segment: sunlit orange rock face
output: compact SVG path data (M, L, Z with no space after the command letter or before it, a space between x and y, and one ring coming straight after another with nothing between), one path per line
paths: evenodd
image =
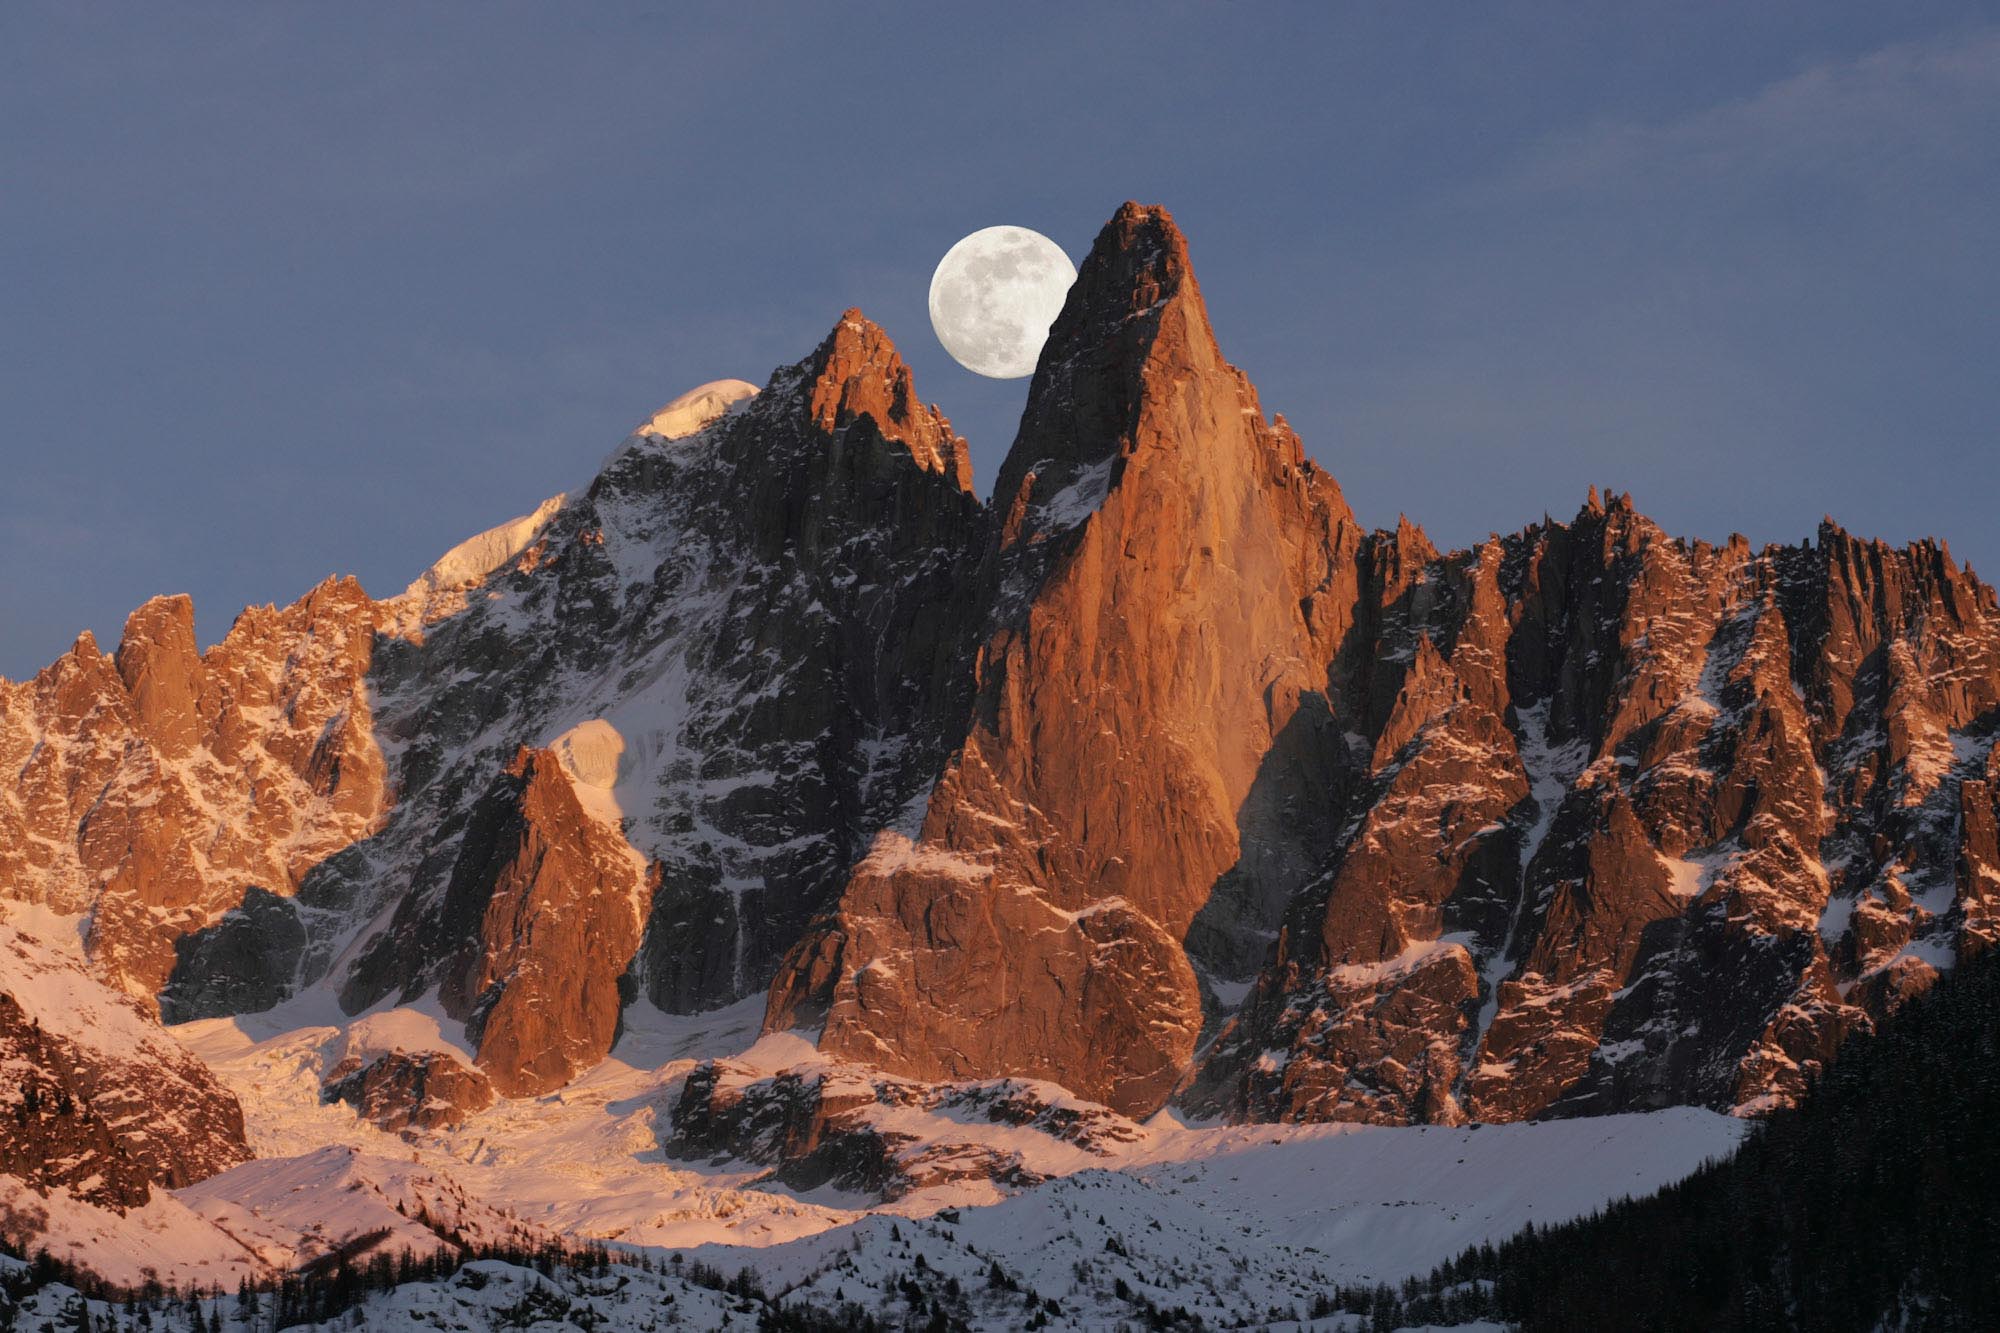
M1181 942L1222 879L1244 861L1240 815L1279 736L1297 727L1289 759L1312 781L1339 740L1323 726L1325 675L1352 613L1356 528L1336 485L1305 459L1289 430L1266 422L1247 380L1219 356L1180 233L1163 210L1127 206L1099 237L1049 341L996 495L1006 517L986 561L993 618L979 650L979 690L972 726L912 830L882 834L843 895L833 930L802 952L798 984L781 979L778 1022L794 1021L788 1006L825 1003L823 1049L908 1074L951 1078L1009 1071L1052 1079L1124 1110L1151 1110L1166 1099L1192 1058L1201 1022L1201 993ZM1266 892L1264 862L1300 861L1312 839L1273 821L1235 891L1251 898Z
M1461 1122L1692 1104L1753 1110L1789 1103L1839 1045L2000 934L2000 630L1993 593L1933 542L1893 550L1826 525L1797 547L1681 541L1594 487L1576 516L1444 554L1409 520L1371 533L1217 346L1182 236L1163 209L1126 204L1098 236L1049 340L990 505L972 494L970 454L877 325L848 310L813 351L766 382L712 384L625 441L590 484L458 549L402 597L372 600L351 580L328 580L289 608L252 608L204 654L185 597L149 601L108 656L87 637L32 681L0 683L0 896L80 936L96 976L172 1020L249 1012L321 983L350 1011L429 998L462 1023L479 1067L407 1061L346 1071L339 1091L381 1124L413 1125L405 1100L450 1083L454 1108L557 1088L609 1052L631 1002L691 1013L766 992L769 1027L807 1030L827 1053L915 1080L1037 1076L1134 1115L1169 1103L1241 1119Z
M1931 543L1897 551L1824 527L1815 543L1756 551L1669 539L1622 498L1591 498L1577 517L1442 556L1413 524L1361 536L1337 494L1215 351L1179 235L1162 212L1127 206L1099 237L1046 352L996 494L976 715L919 817L878 837L824 930L804 942L773 992L774 1025L824 1019L823 1048L921 1077L1035 1073L1139 1113L1180 1092L1192 1108L1246 1118L1456 1122L1687 1103L1753 1108L1789 1102L1840 1041L1993 935L1992 711L2000 679L1992 594ZM1220 982L1255 971L1256 984L1198 1057L1198 969Z
M1739 538L1720 548L1668 538L1621 496L1602 503L1594 492L1579 516L1425 563L1416 595L1385 617L1376 657L1410 662L1349 838L1287 913L1274 960L1207 1054L1188 1100L1245 1118L1503 1120L1691 1103L1755 1109L1790 1103L1844 1038L1925 986L1956 957L1992 943L1993 728L2000 696L2000 645L1993 594L1931 542L1896 551L1823 526L1815 543L1753 551ZM1414 729L1393 722L1419 694L1442 699Z
M477 1046L479 1064L502 1094L519 1096L549 1092L596 1064L610 1050L622 1005L617 987L639 945L645 870L619 832L588 812L553 752L522 750L472 811L444 905L443 934L459 943L444 972L440 996L449 1014L468 1022L468 1036Z
M115 657L105 656L87 634L62 658L30 681L0 684L0 770L12 780L0 790L0 882L8 898L37 902L65 914L89 913L87 943L101 976L150 1004L173 971L176 941L239 904L252 886L290 897L319 862L370 833L387 805L387 767L372 724L367 685L376 628L376 606L353 580L329 580L289 607L247 609L221 643L204 655L195 650L192 603L185 597L158 597L131 614Z

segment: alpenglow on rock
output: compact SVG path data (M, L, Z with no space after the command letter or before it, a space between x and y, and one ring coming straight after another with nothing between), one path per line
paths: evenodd
M1336 485L1308 461L1283 423L1267 425L1248 382L1219 356L1180 235L1162 210L1126 206L1098 239L1048 342L996 494L1002 516L983 561L988 612L977 654L979 688L968 731L910 827L883 831L857 869L826 932L801 949L795 979L780 979L772 1019L788 1023L808 1007L825 1012L824 1050L914 1076L959 1078L1014 1073L1049 1079L1129 1113L1157 1109L1188 1069L1202 1023L1201 993L1183 941L1214 893L1234 904L1211 931L1226 943L1284 902L1288 879L1304 881L1326 836L1310 819L1283 819L1283 799L1257 783L1273 754L1310 790L1336 784L1341 742L1311 697L1348 626L1350 551L1360 536ZM1258 830L1258 846L1244 856L1244 827Z
M1184 239L1165 210L1126 204L1098 236L1048 340L990 506L973 494L968 446L916 391L887 334L854 311L762 388L720 380L673 401L619 446L590 483L459 545L396 598L331 579L288 608L253 608L204 653L185 597L149 601L108 656L87 637L31 682L0 682L0 897L78 940L94 977L171 1021L254 1011L321 987L351 1014L388 1002L431 1004L465 1039L456 1053L390 1052L327 1073L326 1095L397 1131L565 1085L611 1051L634 1002L687 1014L766 994L768 1029L798 1030L884 1087L1027 1077L1136 1116L1169 1103L1246 1120L1499 1121L1690 1103L1754 1111L1791 1102L1836 1048L2000 932L2000 629L1994 594L1932 542L1895 550L1827 526L1797 547L1682 542L1595 488L1576 517L1443 554L1409 521L1372 533L1216 345ZM120 1152L114 1125L60 1127L106 1162ZM18 1015L12 1041L45 1073L53 1049ZM231 1160L226 1110L215 1112L212 1162ZM106 1187L132 1197L144 1166Z

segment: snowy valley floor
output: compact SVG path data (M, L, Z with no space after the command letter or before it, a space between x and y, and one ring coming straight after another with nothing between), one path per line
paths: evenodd
M467 1237L594 1240L670 1262L753 1270L765 1288L828 1307L850 1300L880 1310L916 1266L973 1294L974 1321L995 1329L1021 1326L1026 1292L1060 1305L1063 1325L1091 1326L1131 1310L1120 1286L1165 1308L1184 1307L1214 1322L1306 1310L1331 1285L1400 1281L1482 1241L1585 1213L1620 1195L1648 1193L1735 1147L1744 1122L1694 1109L1533 1124L1394 1129L1335 1125L1231 1127L1187 1125L1165 1114L1093 1152L1034 1130L943 1111L897 1110L896 1128L920 1137L1009 1151L1045 1181L1011 1192L982 1179L936 1185L887 1204L826 1189L802 1194L771 1183L760 1163L673 1161L662 1146L674 1097L697 1059L726 1057L754 1074L816 1063L816 1052L797 1036L757 1037L761 1000L689 1019L636 1008L612 1057L569 1087L544 1097L501 1102L454 1130L405 1138L376 1129L343 1103L321 1104L320 1079L343 1054L459 1046L454 1025L420 1008L387 1009L350 1020L312 993L267 1014L189 1024L173 1031L241 1096L256 1160L120 1217L63 1200L15 1199L47 1211L48 1249L117 1281L224 1286L293 1268L356 1238L385 1232L381 1247L434 1247L433 1221ZM533 1276L485 1269L479 1286L437 1284L407 1299L484 1305ZM725 1327L730 1301L681 1283L680 1316L689 1327ZM624 1288L659 1305L670 1279L630 1271Z

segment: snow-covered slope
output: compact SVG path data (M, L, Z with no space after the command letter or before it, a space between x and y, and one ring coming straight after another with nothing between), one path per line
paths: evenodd
M465 540L449 550L411 584L400 597L384 604L392 610L397 624L407 633L419 633L422 626L464 610L472 591L524 551L563 505L566 496L560 493L542 502L536 509Z
M438 1234L606 1241L628 1253L754 1272L766 1288L821 1307L908 1302L902 1284L915 1272L939 1289L956 1277L974 1327L1012 1329L1028 1316L1027 1293L1064 1310L1056 1328L1135 1314L1119 1287L1168 1309L1181 1305L1215 1322L1266 1307L1306 1310L1332 1284L1399 1280L1480 1241L1581 1214L1623 1194L1648 1192L1735 1146L1745 1122L1697 1109L1532 1124L1394 1128L1354 1125L1228 1127L1185 1123L1167 1113L1141 1125L1047 1087L971 1085L914 1099L874 1074L830 1061L793 1034L759 1035L755 1001L698 1017L671 1016L638 1004L613 1055L558 1093L503 1101L449 1129L388 1134L319 1095L321 1068L354 1049L453 1048L453 1028L426 1011L384 1007L351 1021L310 995L264 1015L196 1022L172 1030L246 1100L250 1141L264 1157L173 1195L173 1204L274 1272L365 1238L370 1246L435 1246ZM903 1155L932 1162L970 1155L1013 1160L1023 1171L913 1172L914 1187L893 1199L832 1185L796 1190L775 1177L770 1159L675 1156L673 1120L690 1074L708 1068L739 1088L824 1079L834 1092L866 1090L865 1131L895 1133ZM479 1307L484 1289L449 1281L394 1296L381 1310Z
M110 989L90 973L78 942L81 922L37 907L0 900L0 1187L20 1214L40 1207L23 1196L52 1191L110 1210L144 1206L157 1186L187 1184L249 1156L237 1100L133 998ZM3 1228L14 1235L32 1230L17 1219Z
M253 1161L177 1192L178 1201L251 1254L267 1272L289 1272L336 1253L355 1259L375 1251L424 1255L447 1246L516 1244L530 1246L556 1239L492 1205L473 1199L452 1178L409 1161L369 1155L347 1145L331 1145L300 1156Z

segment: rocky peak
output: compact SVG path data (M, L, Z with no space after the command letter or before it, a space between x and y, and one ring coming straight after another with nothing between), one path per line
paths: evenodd
M201 731L199 705L204 673L194 634L194 613L191 599L185 595L153 598L129 615L116 656L117 670L133 700L135 713L142 731L166 754L178 756L192 748Z
M831 984L823 1048L918 1076L984 1077L1011 1072L1057 1079L1124 1112L1155 1110L1181 1075L1201 1023L1199 988L1182 940L1223 878L1238 905L1203 935L1230 953L1239 932L1267 925L1312 858L1316 821L1284 817L1276 783L1257 789L1264 761L1284 733L1288 764L1322 781L1331 762L1325 672L1351 607L1353 520L1336 486L1303 460L1296 437L1266 420L1248 381L1218 354L1180 234L1162 208L1124 206L1099 235L1051 331L996 496L1006 513L988 568L994 602L981 647L976 719L930 795L915 845L906 831L885 832L849 882L838 919L775 991L770 1023L788 1025L812 1014L800 992Z
M292 606L251 608L206 655L196 649L192 605L186 597L154 598L131 615L115 658L105 656L88 637L29 684L0 692L0 770L13 776L0 793L0 881L7 893L85 917L91 961L105 981L150 1004L175 968L177 944L240 905L253 888L289 896L320 861L363 835L384 802L385 765L371 728L366 684L378 624L374 605L354 580L329 580Z
M967 573L984 547L983 507L970 489L967 451L942 414L918 400L910 372L882 330L850 310L807 357L777 369L754 397L740 381L718 382L675 401L620 447L586 489L541 519L526 518L474 543L469 575L420 638L397 643L382 680L385 730L403 740L400 799L381 838L348 860L355 897L390 889L337 984L350 1011L438 986L448 1009L465 1020L480 1070L506 1095L557 1086L606 1050L633 993L677 1013L716 1006L767 986L782 956L831 902L866 837L934 776L969 687ZM415 1087L414 1070L373 1074L382 1089Z
M1411 522L1406 515L1399 514L1396 528L1373 534L1369 554L1374 565L1381 598L1385 604L1392 604L1419 583L1439 557L1437 550L1422 528Z
M1359 672L1374 711L1376 781L1365 789L1323 883L1300 896L1275 959L1196 1079L1193 1103L1255 1118L1496 1119L1696 1102L1755 1111L1793 1099L1845 1037L1929 982L1957 913L1965 949L1993 919L1982 876L1993 803L1988 782L2000 671L1991 592L1955 568L1937 542L1897 549L1823 526L1815 544L1754 550L1737 536L1721 547L1669 538L1623 494L1593 490L1570 524L1548 522L1468 556L1445 556L1405 595L1388 576L1365 588L1359 620L1383 628L1368 657L1408 668Z
M915 396L912 373L887 334L858 309L845 310L825 339L798 368L802 372L810 420L825 435L838 435L864 415L872 419L883 439L904 444L924 470L946 474L964 492L972 489L969 449L935 405L923 405Z
M1044 345L1017 437L1000 471L994 495L996 504L1012 503L1037 478L1039 495L1047 495L1070 484L1078 471L1105 464L1134 447L1148 383L1164 374L1224 371L1189 260L1186 241L1166 209L1127 202L1101 230Z
M520 748L471 811L442 906L435 920L406 922L411 933L435 931L445 960L434 978L420 974L405 987L411 997L435 979L446 1011L465 1022L479 1065L503 1094L528 1096L558 1087L608 1053L622 1007L619 984L640 943L645 862L626 844L614 809L582 790L558 750Z
M39 711L72 725L87 724L100 710L109 710L122 719L125 712L125 694L113 660L101 652L93 634L87 629L80 633L69 650L37 674L33 686Z

